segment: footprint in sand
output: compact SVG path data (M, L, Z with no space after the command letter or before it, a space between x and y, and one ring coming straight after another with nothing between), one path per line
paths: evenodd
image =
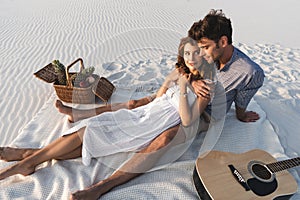
M103 69L110 71L118 71L124 68L124 65L120 63L114 62L110 62L112 63L105 63L102 65Z
M141 81L148 81L156 78L157 77L156 73L152 72L148 71L150 72L146 72L145 74L139 76L138 80Z
M109 80L117 80L124 77L126 74L126 72L124 71L120 71L122 72L118 72L113 74L108 77Z

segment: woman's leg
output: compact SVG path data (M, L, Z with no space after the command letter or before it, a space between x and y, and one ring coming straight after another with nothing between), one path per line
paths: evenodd
M84 199L95 200L115 187L125 183L147 171L152 168L162 155L173 146L179 144L183 143L185 140L185 134L183 129L178 125L165 131L151 142L148 146L143 149L139 153L135 155L129 160L120 168L114 172L111 176L83 190L78 191L72 194L70 199L75 200L80 200Z
M20 148L4 147L0 147L0 159L8 162L13 161L19 161L31 155L35 152L39 150L40 149L26 148Z
M74 159L82 156L82 146L80 146L74 150L73 151L63 155L59 156L53 159L59 160L63 160Z
M20 161L30 156L34 153L40 150L39 148L34 149L32 148L20 148L4 147L0 147L0 160L3 160L8 162L15 161ZM82 147L79 147L73 151L61 156L52 159L63 160L72 159L76 158L81 157L81 155Z
M84 110L77 109L67 106L66 106L59 100L56 101L55 105L59 112L68 115L68 118L70 122L74 122L91 117L98 115L105 112L118 110L121 109L132 109L149 103L154 97L147 97L137 100L130 100L127 102L123 103L109 104L105 106L101 106L94 109L90 109Z
M36 166L46 161L56 158L58 158L72 152L82 145L82 141L80 137L76 131L75 133L61 137L51 143L47 146L35 152L31 155L19 162L12 166L7 168L0 172L0 180L4 179L10 176L17 174L27 175L32 174L35 170ZM79 132L84 131L84 127L78 131ZM81 134L82 136L82 133L78 133Z
M112 110L110 105L108 106L104 106L93 109L82 110L73 108L65 105L59 100L57 100L55 104L55 105L59 112L67 115L68 116L68 120L73 123L74 122L87 118L92 117L104 112L110 111Z

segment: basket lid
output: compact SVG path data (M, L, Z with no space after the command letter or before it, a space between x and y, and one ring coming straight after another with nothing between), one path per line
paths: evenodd
M111 96L115 89L115 87L110 81L103 77L101 77L95 85L92 90L94 94L104 101L107 102L108 100Z
M57 75L53 66L52 63L49 63L49 64L38 71L34 73L35 76L40 79L49 83L53 83L54 82L58 79L57 76Z

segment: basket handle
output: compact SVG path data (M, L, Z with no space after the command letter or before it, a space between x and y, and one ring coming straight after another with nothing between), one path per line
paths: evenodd
M73 87L72 82L70 79L69 70L74 64L80 61L80 73L84 68L84 66L82 58L79 58L77 59L67 66L65 70L66 70L67 86L69 86Z

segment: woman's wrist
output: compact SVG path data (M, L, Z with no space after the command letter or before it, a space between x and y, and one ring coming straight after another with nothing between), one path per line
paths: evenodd
M187 85L181 85L180 88L180 94L181 96L185 96L186 98L187 92Z
M180 81L179 85L180 83L179 87L180 85L180 93L187 93L187 82L183 81Z
M185 97L187 97L187 92L180 92L180 96Z

